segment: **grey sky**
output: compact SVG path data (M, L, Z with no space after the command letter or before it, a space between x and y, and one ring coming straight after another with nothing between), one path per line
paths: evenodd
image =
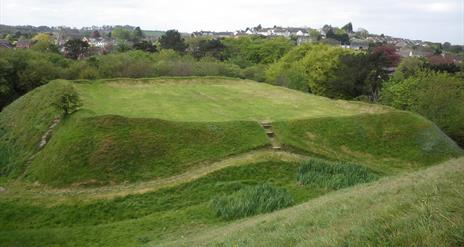
M311 1L295 0L232 0L223 1L219 0L115 0L84 0L76 1L54 0L1 0L0 23L11 25L43 25L54 26L63 25L75 27L98 25L110 25L125 24L140 26L144 29L157 30L175 29L188 32L199 30L224 30L232 31L258 25L269 26L279 25L284 26L299 26L320 27L326 23L339 26L351 21L356 29L361 26L373 33L384 33L393 36L441 42L448 41L453 43L464 44L464 0L390 0L386 1L368 0L315 0Z

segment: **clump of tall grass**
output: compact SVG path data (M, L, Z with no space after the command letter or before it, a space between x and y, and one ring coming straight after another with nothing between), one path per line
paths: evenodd
M227 220L231 220L262 213L270 212L290 206L294 203L292 195L286 189L274 187L268 184L264 184L260 185L247 187L227 196L216 197L212 200L211 205L217 216Z
M379 176L368 169L359 165L345 162L333 162L317 159L312 159L303 162L299 169L298 180L302 185L310 185L330 189L339 189L355 185L356 184L369 182L378 179Z

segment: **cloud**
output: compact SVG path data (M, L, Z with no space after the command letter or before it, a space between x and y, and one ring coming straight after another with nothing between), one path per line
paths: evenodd
M319 27L325 24L344 25L351 20L356 27L363 27L374 33L383 33L396 36L435 41L450 41L454 43L464 43L464 1L460 0L391 0L387 1L373 0L356 0L352 1L332 0L252 0L193 0L88 0L73 1L51 0L1 0L0 21L12 25L63 25L81 27L81 26L126 24L140 26L145 29L156 29L160 30L174 28L184 31L207 30L227 30L231 31L261 24L265 26L281 25L286 26L304 26Z

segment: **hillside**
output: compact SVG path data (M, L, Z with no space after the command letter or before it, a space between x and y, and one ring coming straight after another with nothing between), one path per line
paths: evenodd
M251 226L260 219L268 217L308 226L325 220L331 224L341 224L341 232L317 228L332 235L350 231L350 216L342 213L364 207L374 214L390 208L395 210L403 204L396 199L403 198L407 206L423 198L422 194L412 195L415 188L423 188L425 193L432 193L435 185L451 193L462 185L457 180L462 174L462 158L443 164L438 164L463 155L463 151L431 122L415 114L377 105L329 99L288 89L250 81L215 77L178 77L172 78L73 81L57 80L28 93L0 112L0 187L5 188L0 194L0 241L7 246L30 245L82 246L91 243L102 246L122 246L170 244L174 246L187 244L178 236L192 238L198 244L222 242L226 245L255 245L260 233L251 231L241 239L235 229ZM452 226L460 226L460 220L446 225L444 234L431 237L438 244L460 239ZM455 215L445 210L456 207L453 197L446 197L442 204L434 204L446 218ZM294 234L275 242L285 245L298 242L300 232L295 227ZM70 111L68 102L76 100L77 111ZM329 209L325 201L336 206L322 215L321 208ZM266 231L281 228L259 223ZM417 213L423 209L407 208L406 212ZM374 202L385 204L384 208L371 207ZM356 231L347 241L358 241ZM393 222L391 227L401 229L402 223ZM431 229L427 229L418 229L418 237ZM230 239L222 239L222 232L230 233ZM321 215L313 221L302 222L303 219L312 219L314 215ZM250 219L241 219L264 213L271 213ZM335 236L334 241L346 240L344 236ZM298 221L300 213L309 216ZM432 222L442 223L442 219L431 219ZM360 200L347 201L352 196Z

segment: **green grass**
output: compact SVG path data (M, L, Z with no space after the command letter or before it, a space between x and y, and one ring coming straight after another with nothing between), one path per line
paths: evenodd
M373 245L410 245L415 240L433 246L462 245L463 213L457 202L461 198L463 169L461 160L400 177L384 178L372 183L346 187L376 179L381 176L413 171L461 155L462 151L432 123L417 115L369 104L332 100L283 88L242 80L212 77L128 79L71 82L56 81L31 92L0 112L0 185L8 190L0 193L0 242L2 246L109 246L127 246L167 244L172 240L180 240L171 245L202 245L209 243L221 245L258 246L320 245L331 246L338 245L357 246L366 243ZM84 103L80 110L62 119L44 148L38 151L38 142L55 118L63 114L56 104L66 90L76 90ZM274 210L288 205L290 196L298 206L247 219L227 221L210 204L216 198L225 198L229 212L235 218ZM286 156L267 149L270 157L259 156L260 148L269 147L269 140L258 122L272 120L277 139L283 146ZM285 203L266 207L259 203L251 207L231 207L227 204L265 202L269 197ZM301 165L302 155L289 154L288 150L330 160ZM263 183L279 189L262 189ZM345 162L353 162L364 167L353 166ZM247 229L246 235L238 229ZM341 192L331 193L341 187Z
M120 115L128 117L156 118L179 121L198 121L202 122L221 121L248 120L258 121L265 120L278 120L330 116L346 116L368 112L377 112L388 111L386 107L365 104L337 101L284 88L251 81L226 78L206 77L181 78L135 79L128 79L112 80L75 84L83 99L84 109L92 112L97 115Z
M247 187L239 191L227 196L217 197L212 200L211 205L217 216L221 217L227 220L237 219L258 214L267 213L290 206L294 203L293 197L284 189L272 186L267 184L253 186Z
M455 157L463 156L463 151L448 137L431 122L417 115L407 112L394 111L380 114L364 114L346 117L334 117L274 122L273 127L279 142L288 149L330 159L355 162L365 165L382 174L391 174L403 171L410 171Z
M68 90L73 90L73 86L70 82L62 81L53 81L46 85L38 88L30 92L3 109L0 113L0 175L18 176L24 171L26 161L34 154L38 151L38 145L42 136L46 131L56 117L60 117L63 113L58 105L64 92Z
M179 174L203 162L209 162L221 159L230 155L244 152L266 146L269 142L259 124L255 122L234 122L200 123L174 122L155 119L126 118L119 116L101 116L86 118L75 117L67 120L55 134L51 141L37 156L32 163L26 179L56 186L63 186L75 183L94 185L137 181L172 176Z
M173 236L170 241L152 241L149 246L322 246L462 246L464 242L464 208L462 204L464 197L464 159L462 158L422 170L399 176L383 178L379 181L333 192L300 205L269 214L257 216L220 227L210 227L205 230L196 231L181 238Z
M359 165L342 162L329 162L325 160L315 159L310 159L301 165L299 169L298 180L302 185L314 185L325 188L334 189L339 189L352 186L356 184L370 182L380 177L368 169Z
M129 245L139 244L139 236L145 236L150 240L159 239L200 229L209 226L226 224L210 207L211 200L219 196L225 196L257 185L266 184L285 189L294 199L295 203L300 203L330 191L316 186L300 186L296 179L300 163L286 162L263 162L255 164L227 168L213 173L192 182L148 193L130 195L109 200L101 200L86 202L69 200L68 203L49 206L19 199L1 198L0 203L0 241L8 247L14 243L21 245L84 245L90 242L100 245ZM107 231L109 234L100 234Z

